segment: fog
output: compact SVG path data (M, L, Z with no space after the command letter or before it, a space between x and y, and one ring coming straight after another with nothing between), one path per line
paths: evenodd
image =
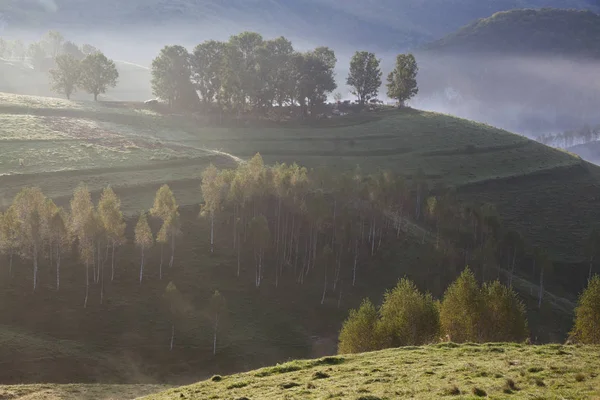
M600 81L597 77L600 70L600 62L561 59L549 56L544 57L495 55L440 55L416 52L419 68L419 95L409 103L416 108L446 113L483 122L532 137L577 128L583 125L600 123ZM151 96L148 71L134 65L148 68L162 46L169 44L181 44L191 50L197 44L208 39L226 40L231 35L247 30L258 31L267 39L283 35L292 41L296 50L306 50L322 45L331 46L336 52L338 63L336 74L338 90L346 100L353 97L345 83L350 58L356 50L374 51L381 58L384 84L381 89L380 100L389 101L385 93L385 78L392 68L396 53L410 51L409 47L399 47L390 51L382 51L379 46L358 46L351 41L342 40L334 35L325 35L319 30L312 31L303 18L263 24L238 16L233 19L208 21L198 26L164 24L151 27L125 27L95 31L75 28L60 30L66 38L80 44L89 43L101 49L112 59L128 62L127 73L120 81L122 92L128 93L122 100L144 100ZM15 26L5 31L5 37L22 38L26 41L38 40L43 33L30 30L24 31ZM22 82L30 87L25 94L46 94L31 92L32 85L48 86L43 76L37 83L28 78L26 83L10 78L10 91L18 91ZM49 10L56 5L50 0L40 0ZM2 87L0 78L0 90L7 90L6 86Z

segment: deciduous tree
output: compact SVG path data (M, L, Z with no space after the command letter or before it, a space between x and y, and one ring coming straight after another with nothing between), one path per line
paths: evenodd
M401 279L394 289L385 293L384 300L379 312L381 317L381 325L386 347L394 347L432 343L438 336L440 327L438 306L430 294L421 294L414 283L407 279Z
M357 96L360 104L364 104L372 98L376 98L380 87L382 83L381 79L382 73L379 66L380 62L373 53L365 51L357 51L352 58L350 62L350 70L347 79L347 84L353 88L352 93Z
M364 299L358 310L351 310L348 317L343 324L339 337L338 349L338 353L342 354L372 351L380 349L380 344L378 316L377 310L370 300Z
M81 62L81 74L80 83L81 87L89 93L94 95L94 101L97 101L98 95L106 93L107 89L116 87L119 74L114 62L106 57L102 52L95 52L86 56Z
M121 202L119 198L111 188L107 187L103 191L98 204L98 213L105 232L107 236L107 244L111 246L112 250L111 261L111 281L114 280L115 272L115 249L116 247L125 243L125 230L126 226L121 208Z
M387 79L388 97L395 99L402 105L408 100L413 97L418 93L418 88L416 79L418 71L418 68L415 57L411 54L401 54L397 56L395 68L389 74Z
M588 283L587 287L580 296L575 311L575 317L574 326L570 335L578 342L589 344L600 344L600 275L595 275Z
M467 267L460 276L449 286L444 295L440 310L440 322L443 333L449 336L451 340L458 343L470 341L475 342L481 341L483 336L482 327L482 313L484 306L483 300L480 289L474 275Z
M141 261L139 279L140 284L142 283L143 275L144 262L145 250L151 247L154 242L154 238L151 230L147 220L146 214L142 212L139 217L138 221L135 228L135 243L141 250Z
M152 61L152 89L154 94L158 97L167 101L170 106L177 104L182 105L181 103L185 101L186 93L191 89L191 73L190 56L187 50L181 46L165 46L157 57Z
M50 70L50 73L52 88L55 92L64 94L68 100L77 88L77 86L80 82L82 72L81 63L73 56L69 54L62 54L56 57L55 61L56 67Z

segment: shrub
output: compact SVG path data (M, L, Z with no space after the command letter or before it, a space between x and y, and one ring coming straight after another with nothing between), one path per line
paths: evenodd
M349 316L343 324L339 337L338 352L342 354L347 353L356 353L376 350L380 348L378 314L376 308L370 300L365 299L358 310L351 310Z
M453 342L461 343L470 341L477 342L482 340L481 318L482 314L483 304L481 292L475 277L468 267L467 267L459 277L449 286L444 295L440 310L440 322L443 333L449 336Z
M484 340L490 342L519 342L525 340L528 336L528 326L526 316L525 306L519 299L513 289L501 284L498 280L484 285L482 292L483 292L485 329L484 334Z
M600 276L596 275L589 282L587 287L579 297L578 304L575 310L575 319L573 329L571 333L571 337L578 342L589 344L600 344Z
M386 292L383 303L380 309L382 339L384 345L393 347L419 345L432 342L439 334L439 310L431 295L420 293L414 283L407 279L402 279L393 290Z
M475 396L482 397L486 397L487 395L486 391L480 388L474 387L472 391Z

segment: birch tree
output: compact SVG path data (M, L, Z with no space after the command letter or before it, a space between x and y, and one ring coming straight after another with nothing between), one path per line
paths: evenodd
M104 189L98 204L98 213L105 232L107 237L107 250L109 245L112 249L111 262L111 281L114 281L115 271L115 248L120 245L124 244L126 242L125 233L126 224L121 209L121 202L119 198L112 189L109 187Z
M168 185L163 185L157 192L155 198L154 205L150 212L152 216L159 218L162 222L162 226L157 236L157 240L161 245L160 276L162 280L163 249L164 244L171 241L171 256L169 264L169 267L172 267L174 259L175 243L175 238L179 229L179 214L177 202L171 190Z
M70 231L77 241L80 260L85 264L86 278L86 284L84 306L86 309L89 296L89 265L94 261L94 241L97 230L97 219L89 190L86 186L82 185L76 189L70 204L71 208Z
M201 190L204 201L204 205L202 208L201 215L208 215L210 219L210 252L214 253L214 217L221 201L221 188L219 184L219 173L216 167L211 163L204 171L202 174Z
M12 277L13 256L18 252L19 246L19 231L20 229L15 207L11 205L4 214L0 213L0 252L8 256L9 262L9 277Z
M51 255L50 260L54 260L56 267L56 290L60 290L60 269L62 256L70 251L71 239L68 229L68 225L69 217L67 213L63 208L59 208L55 206L50 217L49 228L50 234L49 247L49 251Z
M171 327L171 331L169 348L172 352L174 346L176 321L186 317L191 308L188 302L186 301L173 282L169 282L165 290L164 298L168 304L170 316Z
M139 279L140 285L142 282L143 276L144 260L145 250L151 247L154 243L154 239L145 213L141 213L135 228L135 241L136 245L141 249L141 261Z
M219 327L219 323L222 317L226 310L226 304L225 299L217 289L211 298L210 305L210 309L211 317L213 324L213 355L216 355L217 347L217 338Z
M250 228L250 232L253 239L253 248L256 265L255 283L256 287L259 287L262 281L264 275L263 268L264 254L270 243L270 232L267 220L263 215L259 215L251 220Z
M16 216L19 222L18 240L21 253L24 258L31 259L33 263L33 290L35 291L37 286L39 255L43 249L44 231L44 224L48 222L44 220L46 199L42 192L39 188L25 188L18 193L15 198L13 204L15 208Z

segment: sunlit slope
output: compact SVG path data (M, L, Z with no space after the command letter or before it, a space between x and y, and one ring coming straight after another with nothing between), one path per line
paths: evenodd
M193 136L164 122L161 115L145 108L139 103L95 103L0 93L0 207L6 206L20 189L27 186L39 186L52 198L68 197L80 182L88 184L91 190L98 190L110 184L123 190L136 188L137 198L144 198L146 191L154 192L156 186L166 182L187 182L195 179L193 186L197 193L197 179L204 168L211 162L220 165L233 165L235 160L198 147L179 143L174 140ZM125 203L126 211L136 211L151 204L151 192L148 204ZM145 189L148 185L152 186L151 190Z
M600 348L552 345L546 346L531 346L511 344L477 344L457 345L447 343L431 346L402 348L348 356L331 357L315 360L297 361L236 375L215 378L193 385L172 389L163 393L147 396L147 400L188 399L324 399L356 399L373 400L411 398L427 399L463 395L472 398L487 396L495 398L593 398L600 395L600 381L596 363Z
M508 227L521 231L531 245L538 244L548 249L555 260L567 262L584 261L583 245L591 225L600 218L600 209L594 204L600 193L597 167L586 163L573 154L557 150L500 129L451 116L414 110L389 110L311 122L233 122L218 127L207 118L161 114L143 107L141 103L116 103L70 102L58 99L0 94L0 176L0 204L6 205L21 187L39 185L52 197L68 197L76 185L84 181L95 191L110 183L123 189L123 194L145 187L124 203L127 211L134 212L152 205L152 193L160 183L169 182L174 185L181 204L196 204L199 200L198 179L202 170L211 162L220 165L233 165L236 161L223 152L246 159L259 151L267 163L294 162L314 168L325 167L339 172L352 170L359 166L363 171L392 170L409 178L419 176L426 178L431 191L454 186L467 201L496 203Z

